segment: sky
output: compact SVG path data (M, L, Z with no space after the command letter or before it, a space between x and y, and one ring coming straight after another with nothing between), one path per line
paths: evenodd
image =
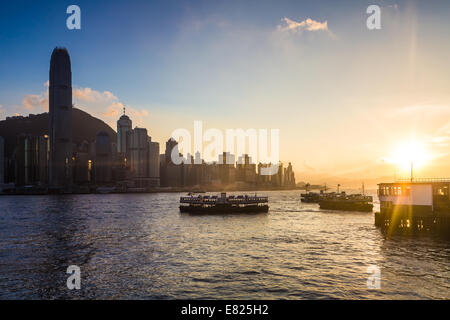
M372 182L409 174L408 168L396 160L409 144L416 146L414 153L422 153L423 165L416 165L416 177L450 177L450 171L450 23L450 1L301 1L221 1L11 1L2 3L0 13L0 119L16 114L40 113L48 110L48 75L51 52L55 46L66 46L71 56L73 93L75 106L107 122L114 130L124 105L135 126L146 127L153 141L159 141L163 153L164 143L175 129L184 128L192 132L194 120L202 120L204 128L280 129L280 160L293 163L297 181L359 183L364 180ZM70 30L66 28L67 8L72 3L81 8L81 30ZM381 30L368 30L366 8L373 3L381 7Z

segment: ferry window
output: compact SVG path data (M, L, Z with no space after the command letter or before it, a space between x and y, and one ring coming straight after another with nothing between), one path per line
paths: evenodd
M404 189L402 191L403 194L408 196L410 195L410 191L411 191L410 187L404 187Z
M401 188L400 186L396 186L394 187L393 188L393 194L397 196L401 195Z
M444 186L438 189L438 195L444 196L448 196L448 186Z

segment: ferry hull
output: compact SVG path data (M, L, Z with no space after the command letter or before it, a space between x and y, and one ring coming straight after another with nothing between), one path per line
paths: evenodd
M426 234L442 236L446 238L450 239L450 212L433 212L430 206L427 211L426 206L405 206L397 205L388 210L384 209L375 213L375 226L379 227L383 232L389 235L394 234L415 235Z
M342 201L321 201L320 200L319 205L321 209L332 210L349 211L368 212L372 212L373 208L373 204L369 203L354 203Z
M201 214L224 214L257 213L267 213L269 209L269 205L255 205L237 206L225 204L222 205L218 204L218 205L206 207L204 206L195 206L191 205L185 206L181 205L179 208L180 212L186 213Z

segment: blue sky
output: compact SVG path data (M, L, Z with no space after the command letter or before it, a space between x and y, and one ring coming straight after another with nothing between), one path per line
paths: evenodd
M383 145L378 137L388 131L405 140L412 134L428 141L438 135L436 128L443 128L447 124L432 118L426 126L419 126L416 118L404 118L400 127L387 115L392 110L399 112L412 106L446 109L450 104L450 44L450 1L231 1L222 1L11 1L0 4L0 119L13 114L39 113L45 110L45 91L51 52L55 46L66 46L71 54L75 105L113 125L123 104L128 106L135 124L147 127L153 138L164 142L173 130L180 127L192 128L193 120L203 120L207 126L223 128L281 128L282 156L294 162L297 170L320 172L363 170L377 166L376 162L389 152L391 140ZM382 9L382 30L371 31L366 28L366 7L377 3ZM67 30L66 25L66 7L75 3L81 7L81 30ZM285 17L298 24L310 18L315 23L327 23L326 30L287 30ZM316 145L328 144L331 138L343 142L331 144L325 151ZM344 141L357 140L351 147ZM348 153L356 155L349 159Z

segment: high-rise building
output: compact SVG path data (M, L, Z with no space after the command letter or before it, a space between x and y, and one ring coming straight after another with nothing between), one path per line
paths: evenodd
M102 131L97 134L96 139L95 146L96 154L94 163L95 171L95 180L97 184L106 184L111 182L112 172L111 144L109 135L106 132Z
M4 182L5 177L4 174L5 167L4 154L4 141L3 137L0 136L0 184L3 184Z
M159 147L159 143L150 141L152 140L149 137L149 141L148 164L148 175L150 179L150 185L153 187L159 187L160 185L160 160Z
M78 185L82 185L90 182L89 167L90 156L89 151L90 146L88 141L84 140L77 148L74 158L73 167L74 183Z
M248 154L244 154L244 155L238 158L238 161L236 167L236 180L242 182L250 184L254 184L257 182L256 169L256 164L252 163L252 159Z
M72 160L72 94L71 79L72 79L70 58L67 49L58 47L53 50L50 63L49 82L49 128L50 150L49 183L51 187L70 188L72 184L72 168L71 164Z
M14 152L15 168L15 182L17 186L30 185L43 185L47 184L48 168L47 166L48 162L48 136L35 136L28 134L22 134L17 137L17 144Z
M223 152L223 153L219 155L218 162L220 166L221 177L221 181L223 185L231 184L235 182L235 164L234 166L235 160L235 156L229 152Z
M130 134L132 130L132 122L129 117L125 114L125 107L124 109L124 113L123 114L117 122L117 151L118 153L122 153L126 159L129 158L129 150L130 138Z
M174 152L179 153L178 148L178 143L175 139L171 137L166 143L165 156L165 162L168 163L173 163L172 158L172 152Z
M140 128L136 127L131 133L130 138L130 148L131 166L131 170L133 174L136 178L148 177L148 164L147 166L148 158L148 139L147 130L144 128Z
M285 170L284 175L285 173L284 185L287 187L295 187L296 183L295 182L295 174L294 174L292 165L289 161L288 167L283 170Z

